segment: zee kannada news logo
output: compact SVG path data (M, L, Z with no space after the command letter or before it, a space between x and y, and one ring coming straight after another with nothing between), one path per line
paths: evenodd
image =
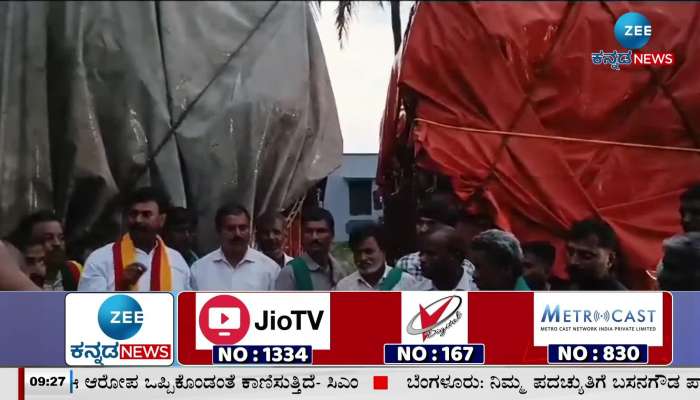
M649 20L642 14L635 12L628 12L619 17L614 27L615 38L621 46L629 50L618 52L617 50L607 53L602 50L592 53L592 63L595 65L610 65L611 69L618 71L620 70L620 65L649 65L670 66L675 63L675 58L673 52L644 52L638 51L634 52L631 50L638 50L647 45L652 36L652 26Z
M103 365L103 359L117 358L123 360L168 360L171 356L171 344L147 344L119 343L119 341L129 340L138 334L145 320L145 314L139 302L131 296L121 294L109 297L101 305L97 314L97 322L102 332L111 339L116 340L113 345L109 344L102 344L99 340L96 344L86 345L84 341L77 345L71 345L71 355L75 358L93 358L96 365Z
M428 339L435 336L444 336L446 331L452 327L462 318L462 314L459 310L462 303L461 297L455 295L451 295L437 300L425 307L419 304L419 311L408 323L406 327L407 333L411 335L421 335L424 342ZM420 319L420 327L415 327L417 319Z

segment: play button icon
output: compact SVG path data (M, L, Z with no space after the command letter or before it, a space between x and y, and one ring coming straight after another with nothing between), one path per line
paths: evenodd
M234 296L228 295L219 295L208 300L201 309L199 315L199 326L200 330L207 340L218 345L229 345L237 343L244 337L248 330L250 325L250 317L248 309L242 301Z
M209 327L213 329L223 329L227 330L234 329L240 329L241 309L238 307L211 307L209 310Z

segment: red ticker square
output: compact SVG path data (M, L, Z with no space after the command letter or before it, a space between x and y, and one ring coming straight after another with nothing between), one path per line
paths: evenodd
M388 390L388 376L374 376L373 381L373 386L374 390Z

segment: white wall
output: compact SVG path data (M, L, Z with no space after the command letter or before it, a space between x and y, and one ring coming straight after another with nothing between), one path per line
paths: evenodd
M343 163L340 168L328 177L325 192L325 207L333 214L335 221L335 242L344 242L348 240L346 229L347 222L353 220L377 219L383 214L381 210L377 210L373 209L372 215L358 216L351 216L349 211L349 191L347 181L348 178L375 178L378 158L377 154L345 154L343 157ZM373 191L376 190L376 184L373 183Z

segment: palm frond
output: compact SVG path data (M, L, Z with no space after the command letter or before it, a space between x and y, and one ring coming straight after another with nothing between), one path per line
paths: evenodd
M342 48L343 38L347 36L349 25L352 15L355 10L356 1L340 0L338 3L336 10L336 27L338 34L338 39Z
M390 0L391 19L394 44L394 53L396 54L399 50L401 46L402 37L401 26L400 3L398 0Z
M356 13L357 7L360 1L342 0L337 1L336 14L336 19L335 23L339 42L341 47L343 46L343 42L347 37L351 20ZM319 15L323 1L318 0L310 2L313 4L312 8L317 8ZM384 10L384 1L379 0L372 2L378 5Z

